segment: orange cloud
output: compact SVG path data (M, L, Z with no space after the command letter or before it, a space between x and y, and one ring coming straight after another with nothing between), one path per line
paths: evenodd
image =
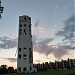
M36 36L37 36L42 33L45 32L45 28L41 26L38 26L35 31L34 34Z

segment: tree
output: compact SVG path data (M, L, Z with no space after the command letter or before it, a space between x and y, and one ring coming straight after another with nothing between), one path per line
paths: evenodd
M14 73L15 72L13 67L8 67L8 73Z
M1 65L0 70L0 74L4 74L8 73L7 66L8 65Z

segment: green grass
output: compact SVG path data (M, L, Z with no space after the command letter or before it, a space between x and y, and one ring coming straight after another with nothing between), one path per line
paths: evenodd
M56 70L44 71L34 73L26 74L6 74L9 75L75 75L75 69L73 70Z

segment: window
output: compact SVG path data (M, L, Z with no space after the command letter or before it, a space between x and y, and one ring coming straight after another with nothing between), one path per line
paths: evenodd
M31 48L29 48L29 53L32 54Z
M24 29L24 32L26 32L26 29Z
M26 32L26 29L24 29L24 32Z
M25 22L27 22L26 18L24 18Z
M20 71L21 73L21 68L19 66L18 71Z
M27 20L24 21L27 22Z
M29 48L29 63L33 62L33 58L31 48Z
M27 59L27 55L25 53L23 56L24 61L25 60Z
M19 34L22 34L22 31L21 33L22 29L19 29Z
M25 47L24 50L26 49Z
M26 29L24 29L24 35L26 35Z
M30 72L32 69L30 65L30 67Z
M22 27L22 24L20 24L20 27Z
M18 58L21 58L21 55L18 55Z
M19 22L22 22L20 19Z
M29 30L29 35L31 35L31 30Z
M19 48L19 51L21 51L21 48Z
M26 71L26 67L25 68L24 66L23 71Z
M29 19L30 20L31 20L30 16Z
M31 29L29 29L29 35L31 35Z
M26 20L26 18L23 19Z
M24 54L23 57L26 57L28 55Z
M26 48L23 48L24 52L26 52Z
M29 25L29 28L31 28L31 25Z
M19 30L22 31L22 29Z
M24 24L24 27L26 27L26 24Z
M19 34L21 35L22 33L20 30Z
M23 21L24 23L24 20Z

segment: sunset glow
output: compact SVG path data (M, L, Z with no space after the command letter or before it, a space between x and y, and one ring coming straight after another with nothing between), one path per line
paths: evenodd
M3 5L5 9L4 8L4 13L2 15L2 19L0 19L0 65L5 64L9 66L14 66L15 69L17 66L17 58L18 38L19 20L19 16L23 15L27 15L31 17L31 24L32 30L31 28L32 33L32 37L33 53L33 63L41 63L53 61L54 62L56 60L66 59L68 58L75 59L75 20L74 22L75 14L74 9L75 5L74 4L74 0L6 0L2 0L2 5Z

